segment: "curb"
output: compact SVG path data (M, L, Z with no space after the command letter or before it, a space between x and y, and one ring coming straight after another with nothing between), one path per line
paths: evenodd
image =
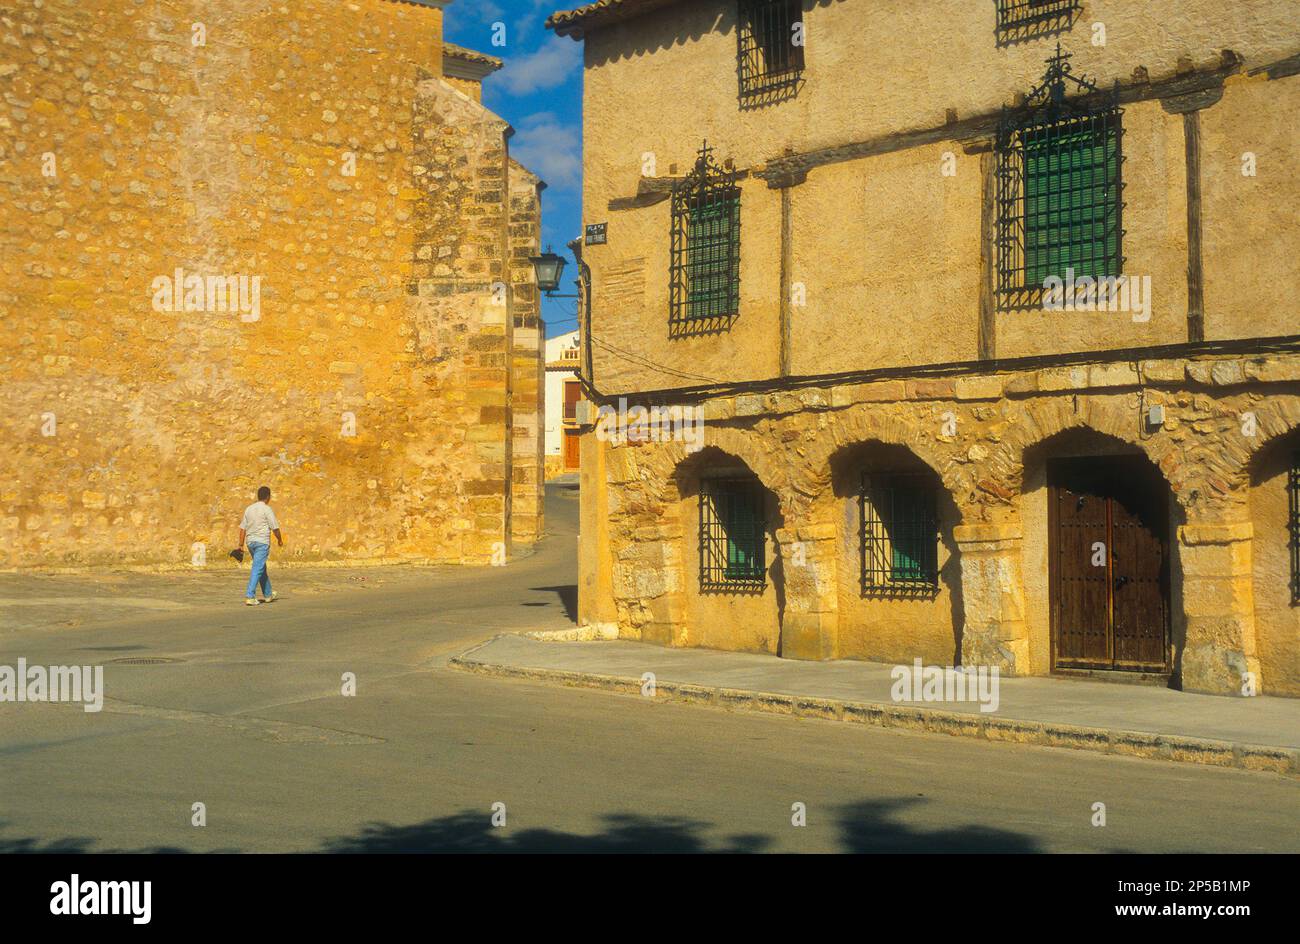
M657 682L654 700L852 723L987 740L1020 743L1281 774L1300 779L1300 750L1185 736L1126 731L966 714L885 703L857 702L670 682ZM641 696L641 681L635 678L488 663L467 657L493 640L489 640L448 661L450 668L488 676L557 683L567 686Z

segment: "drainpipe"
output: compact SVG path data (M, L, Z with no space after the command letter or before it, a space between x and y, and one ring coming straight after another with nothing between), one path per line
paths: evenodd
M596 395L593 370L591 328L591 270L582 257L582 238L576 238L566 244L572 253L578 265L579 277L576 281L579 291L579 318L583 355L583 365L578 374L587 392L589 399L594 399Z

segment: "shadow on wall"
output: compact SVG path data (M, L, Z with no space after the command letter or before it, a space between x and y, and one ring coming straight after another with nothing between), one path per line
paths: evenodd
M666 29L655 30L623 31L622 42L616 44L610 43L607 51L602 52L594 42L586 42L587 67L603 65L613 61L630 58L699 40L703 36L718 32L734 35L737 27L737 13L735 4L677 4L669 17L660 17L665 21L671 19L673 31L669 36ZM838 4L844 0L803 0L802 7L806 11L816 7Z
M582 834L544 828L492 827L487 811L465 810L458 813L408 825L370 822L353 835L327 839L318 851L337 854L450 853L752 853L768 851L772 843L770 835L745 834L710 837L711 824L685 818L623 813L607 815L600 833ZM1034 839L1008 830L976 824L930 830L918 829L897 821L898 814L929 801L915 797L902 797L880 800L866 800L831 809L841 851L852 853L1034 853L1044 851ZM44 842L30 837L0 840L0 854L41 853L81 854L95 852L174 853L188 851L172 847L152 847L129 850L97 848L94 839L68 838ZM793 829L783 815L773 830ZM817 826L815 809L810 824Z

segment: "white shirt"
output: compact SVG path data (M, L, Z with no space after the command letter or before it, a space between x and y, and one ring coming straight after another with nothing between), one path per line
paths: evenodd
M259 500L246 508L241 523L241 527L246 533L246 540L248 544L257 543L270 544L272 530L279 530L279 524L270 506Z

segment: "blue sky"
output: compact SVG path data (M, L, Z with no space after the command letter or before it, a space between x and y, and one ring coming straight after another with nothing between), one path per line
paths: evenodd
M556 36L543 25L549 13L581 5L582 0L568 5L564 0L458 0L446 7L444 23L445 40L502 58L506 65L484 82L484 104L515 127L515 134L510 143L511 155L545 180L548 186L543 193L543 249L547 243L568 260L560 292L573 293L574 262L564 245L581 232L581 138L582 43ZM576 327L574 299L543 300L543 311L548 337L572 331ZM494 45L494 37L504 40L504 45Z

